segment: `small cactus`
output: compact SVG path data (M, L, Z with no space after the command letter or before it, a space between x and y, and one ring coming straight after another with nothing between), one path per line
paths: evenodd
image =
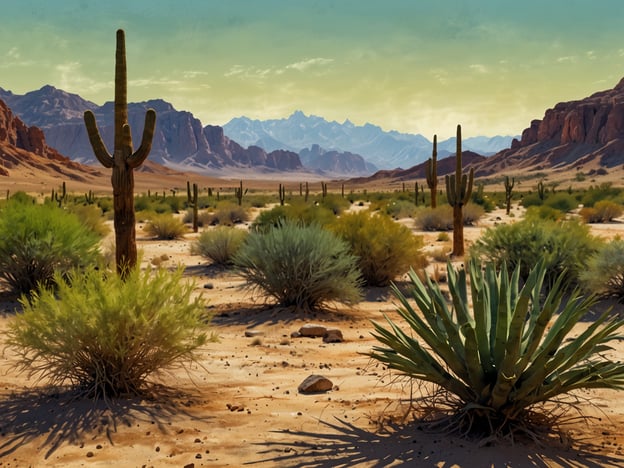
M244 193L247 193L247 188L243 193L243 182L244 181L240 180L239 187L234 188L235 192L235 196L238 202L238 206L242 205L242 200Z
M511 206L512 190L514 186L515 182L515 178L512 177L510 181L509 176L505 176L505 180L504 184L505 188L506 212L507 216L508 215L510 214Z
M433 140L433 144L432 157L427 160L426 167L426 179L427 185L431 192L431 207L436 209L437 205L437 187L438 183L437 170L437 135L434 135Z
M279 197L279 201L281 206L283 206L285 202L285 185L282 185L280 182L278 191Z

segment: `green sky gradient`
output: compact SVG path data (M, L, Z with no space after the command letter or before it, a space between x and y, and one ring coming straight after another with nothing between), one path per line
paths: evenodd
M50 84L101 104L113 98L114 34L118 27L126 29L130 101L163 98L181 110L189 110L206 124L222 124L240 115L261 119L286 117L296 109L332 120L377 124L384 128L444 138L453 135L456 124L461 122L465 136L517 134L557 102L583 98L593 92L613 87L624 75L624 1L551 0L425 1L416 0L352 1L237 0L153 1L24 0L2 5L4 19L0 34L0 87L21 94Z

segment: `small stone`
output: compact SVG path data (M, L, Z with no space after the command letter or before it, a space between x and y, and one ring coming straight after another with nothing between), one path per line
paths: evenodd
M343 342L344 340L341 330L333 328L334 329L328 329L323 337L323 341L326 343L336 343Z
M191 463L184 465L184 468L195 468L195 464L194 463Z
M214 284L212 283L207 283L202 286L206 289L210 289L210 290L214 289Z
M327 328L324 326L316 324L304 324L299 330L300 335L306 337L323 337L327 332Z
M86 457L90 458L94 456L94 452L90 451L86 453Z
M309 375L298 387L298 391L303 394L318 393L329 391L333 388L333 384L330 380L323 376L319 375Z
M290 336L292 337L290 338L297 338L301 336L301 335L302 334L297 331L293 331Z
M260 330L246 330L245 333L245 337L255 337L264 336L264 332Z

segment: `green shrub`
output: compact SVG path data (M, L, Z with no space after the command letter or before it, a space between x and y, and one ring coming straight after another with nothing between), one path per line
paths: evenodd
M278 205L269 210L261 212L256 218L252 224L252 230L266 231L272 227L277 227L282 221L294 221L303 225L318 224L323 226L332 223L336 218L333 212L326 207L318 204L312 204L301 201L293 201L293 203L286 205Z
M556 277L565 271L565 278L572 285L577 284L580 272L586 269L588 258L598 250L601 241L591 235L588 226L575 220L558 222L544 220L526 219L515 223L502 225L485 230L484 234L471 246L470 257L489 262L494 262L499 268L506 264L511 268L515 268L519 265L522 279L526 279L531 268L543 259L545 263L547 284L553 284Z
M239 250L248 235L247 231L236 228L224 226L221 226L202 232L196 241L191 244L191 254L198 254L210 259L214 264L223 265L231 264L233 257Z
M525 219L537 221L542 220L547 220L556 221L565 219L565 213L557 209L544 205L538 205L528 207L525 213Z
M315 204L319 205L333 213L335 215L339 215L350 207L350 201L346 198L344 198L337 194L329 194L324 197L317 197Z
M581 273L581 279L586 290L598 293L603 296L616 298L620 302L624 302L624 240L619 237L601 246L600 250L589 258L587 269Z
M416 213L418 209L413 201L403 200L397 200L391 202L387 204L385 211L388 215L395 219L413 218Z
M22 191L19 191L12 195L11 195L9 199L13 202L18 203L28 203L32 204L36 203L36 202L35 198L29 195Z
M162 214L158 214L151 216L149 220L143 228L143 230L149 235L164 240L171 240L181 238L187 232L187 228L180 219L169 213Z
M350 245L352 254L359 258L358 265L365 283L370 286L386 286L398 276L407 272L410 268L421 269L426 266L426 258L420 251L423 245L423 236L414 236L408 228L392 220L389 216L381 214L372 214L366 210L361 212L344 214L328 227Z
M197 349L207 341L205 303L201 297L192 298L193 285L182 280L182 268L173 274L163 270L142 272L136 267L123 281L116 274L94 269L70 272L67 280L57 274L57 290L42 289L29 300L22 299L23 314L18 314L9 326L8 343L16 352L19 359L17 367L33 376L45 378L55 385L69 384L93 398L140 394L145 389L149 377L162 370L184 365L195 358Z
M98 236L84 226L76 216L52 204L38 205L10 201L0 213L0 276L8 285L11 290L19 294L26 294L37 288L38 284L49 286L53 284L55 271L64 274L74 267L92 266L98 263Z
M591 186L583 195L580 202L586 207L593 207L598 202L604 200L610 200L615 201L622 193L622 189L614 187L609 181L608 183L603 183L596 186Z
M549 196L545 201L545 205L565 213L577 208L579 203L577 199L573 196L567 193L562 192L558 192Z
M258 289L284 306L295 306L300 309L311 310L325 305L332 300L348 304L357 302L360 298L360 274L357 268L357 259L349 253L349 245L332 233L315 224L304 226L291 221L284 221L277 227L268 228L267 232L257 231L252 232L234 258L234 263L238 268L240 273L248 282L250 287Z
M428 279L424 285L414 273L410 275L412 288L409 301L396 287L394 293L401 303L397 312L407 325L407 331L387 317L389 328L374 322L374 336L382 344L372 348L370 356L410 379L431 382L435 387L430 395L425 395L428 414L438 418L430 422L453 432L485 437L508 435L522 430L534 435L535 425L542 427L553 422L557 412L539 405L548 402L557 404L562 396L580 388L620 388L624 377L624 365L602 355L611 342L618 341L624 321L604 313L579 335L572 329L595 303L595 298L574 294L564 300L563 277L557 280L546 297L540 301L546 266L538 262L521 287L519 267L510 275L505 267L497 274L492 263L482 269L479 263L472 261L469 265L470 277L469 286L464 269L456 270L448 263L448 281L452 309L437 284Z
M540 206L544 204L544 200L539 197L538 193L527 193L522 196L522 200L521 202L523 207L528 208L532 206Z
M98 236L103 237L107 235L110 231L109 226L104 223L103 213L100 207L96 205L87 205L80 204L76 205L70 205L67 210L76 215L83 225Z

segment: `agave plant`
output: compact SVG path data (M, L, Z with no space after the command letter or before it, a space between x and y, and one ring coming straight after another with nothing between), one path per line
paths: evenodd
M622 389L624 384L624 364L608 360L601 353L609 349L608 343L621 337L616 335L624 321L605 312L576 336L571 336L574 327L596 302L595 296L585 296L575 293L564 300L563 275L559 277L545 297L541 295L546 269L543 261L531 270L525 283L520 286L520 266L516 267L510 276L505 264L498 273L493 264L487 264L483 270L478 262L469 262L472 308L469 300L466 271L448 264L448 284L453 304L448 304L438 286L428 278L423 283L412 270L410 276L413 298L421 313L414 310L410 301L394 286L393 292L400 302L398 312L410 328L406 331L386 316L389 328L374 322L374 335L384 346L375 346L368 355L409 378L432 382L447 395L446 403L452 410L450 428L465 434L479 432L493 435L530 427L530 421L541 413L535 407L540 403L560 401L562 396L580 388L603 388Z

